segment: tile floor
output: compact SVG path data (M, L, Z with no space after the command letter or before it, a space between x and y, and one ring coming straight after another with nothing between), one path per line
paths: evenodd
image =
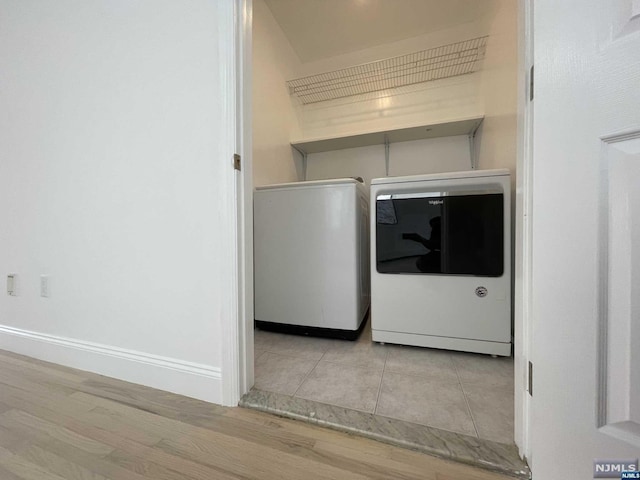
M369 324L356 342L275 333L259 330L255 330L255 388L293 396L438 428L503 443L513 443L513 359L414 347L372 344L370 328Z

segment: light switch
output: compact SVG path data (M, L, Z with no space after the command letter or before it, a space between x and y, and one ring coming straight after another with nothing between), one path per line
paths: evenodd
M49 298L50 294L50 279L49 275L41 275L40 278L40 293L41 297Z
M11 296L17 296L17 274L8 274L7 277L7 294Z

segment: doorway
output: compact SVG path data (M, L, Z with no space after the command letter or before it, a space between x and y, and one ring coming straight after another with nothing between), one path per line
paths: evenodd
M292 336L258 330L255 334L255 386L298 398L368 412L380 411L385 417L429 426L506 444L513 443L514 360L494 359L473 354L429 350L416 347L374 344L371 340L371 324L367 323L357 342L347 343L319 338ZM278 110L280 120L267 122L268 128L254 136L253 177L255 185L356 175L366 170L365 180L411 168L413 173L422 173L419 159L412 158L411 166L385 158L384 147L366 146L351 152L347 163L343 153L325 152L310 155L291 148L292 139L309 137L314 133L336 134L336 129L330 125L331 115L340 115L349 128L364 124L362 118L372 109L392 105L386 112L397 119L408 114L411 95L426 98L430 95L456 100L472 109L479 106L465 93L470 86L458 78L449 85L439 84L436 88L421 90L416 86L404 90L400 100L393 95L368 97L358 99L368 103L359 116L347 113L357 108L353 99L335 101L330 107L319 105ZM292 48L271 7L268 2L256 1L254 5L254 56L254 77L259 76L260 64L276 63L276 52L290 52ZM429 376L443 380L460 393L454 403L461 413L452 416L449 423L424 418L424 404L438 405L436 398L411 406L411 395L402 393L402 383L411 383L416 398L428 399L431 388L419 393L416 383ZM500 166L491 136L497 126L484 111L485 120L473 139L464 138L468 149L468 163L458 169L473 167L490 168ZM265 107L270 97L276 97L287 80L305 70L290 59L277 64L283 75L274 78L272 68L264 75L266 87L253 87L254 106ZM417 148L459 148L462 139L457 139L457 145L399 145L398 152L405 153ZM488 384L508 392L493 398L486 392L478 394L473 388ZM489 403L510 419L497 421L489 417L481 418ZM256 43L255 35L264 35L270 28L281 31L270 39L271 52L265 52L267 42ZM366 369L357 377L368 379L363 386L351 381L345 372L350 369ZM344 390L331 392L326 382L337 384L340 373L343 377ZM291 101L288 92L274 101ZM257 113L254 107L254 126L264 113ZM512 128L515 159L515 111ZM417 381L409 382L398 375L410 376ZM431 41L446 36L440 31ZM326 58L315 65L330 63ZM278 178L269 178L276 171ZM491 428L482 428L483 422ZM270 14L271 20L263 21Z

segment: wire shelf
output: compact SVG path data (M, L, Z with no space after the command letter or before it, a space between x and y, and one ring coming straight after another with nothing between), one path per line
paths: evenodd
M287 83L291 95L298 97L303 104L308 104L390 89L420 83L467 74L474 72L479 60L484 57L488 35L464 41L450 44L370 63L288 81Z

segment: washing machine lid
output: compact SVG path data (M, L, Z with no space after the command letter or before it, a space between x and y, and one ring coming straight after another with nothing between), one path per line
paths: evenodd
M341 185L349 184L362 185L361 179L351 178L339 178L337 179L319 180L284 183L261 186L255 188L256 191L279 189L302 188Z
M392 177L377 178L371 180L371 185L388 184L417 182L421 181L442 180L485 177L504 176L509 176L511 172L507 169L490 169L486 170L477 170L441 173Z

